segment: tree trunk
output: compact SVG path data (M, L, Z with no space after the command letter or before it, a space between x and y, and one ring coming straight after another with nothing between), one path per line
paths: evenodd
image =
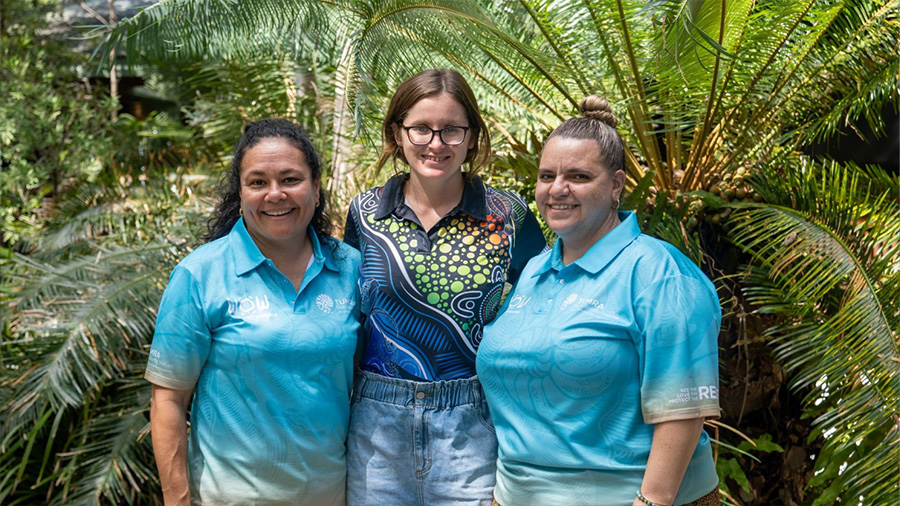
M110 116L113 121L117 119L119 103L118 102L118 78L116 68L116 58L115 49L112 49L109 54L110 66L110 98L114 100ZM108 0L108 20L109 26L114 26L117 22L114 5L114 0Z
M354 126L353 115L348 96L353 86L354 67L351 47L349 40L344 46L340 61L335 72L335 91L333 121L333 137L331 174L328 189L335 203L341 206L347 204L356 192L355 185L350 185L348 176L354 167L349 160L353 158L348 156L354 148L352 140Z

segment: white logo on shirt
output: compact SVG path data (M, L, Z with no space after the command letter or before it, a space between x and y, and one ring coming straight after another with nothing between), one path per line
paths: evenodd
M517 313L529 303L531 299L530 297L524 297L520 295L514 295L510 300L507 310L513 313Z
M718 399L718 387L715 385L711 385L707 386L704 386L681 388L678 394L672 399L668 401L671 404L694 402L706 399Z
M266 294L262 296L250 296L237 300L227 300L229 314L247 320L251 320L274 316L274 314L268 311L270 307L270 302Z
M325 294L321 294L316 297L316 303L318 307L322 312L327 313L331 313L334 306L334 301L329 295Z
M317 306L323 313L342 312L346 312L352 310L356 303L355 299L345 298L334 299L330 296L326 294L319 294L315 300Z
M604 309L604 305L597 300L592 298L580 298L578 293L573 293L566 297L562 304L560 310L564 310L572 306L574 309L582 311L588 311L595 315L602 315L602 310Z

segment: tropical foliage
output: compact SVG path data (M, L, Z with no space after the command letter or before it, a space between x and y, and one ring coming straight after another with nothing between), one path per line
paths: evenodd
M202 174L212 152L199 135L159 113L141 122L125 114L112 119L117 103L99 83L82 78L77 69L87 64L87 56L72 50L70 42L35 35L47 29L47 15L60 7L58 2L4 2L1 7L3 54L0 84L4 100L0 108L0 137L3 231L0 261L2 299L0 356L0 504L144 504L155 503L156 475L147 434L148 385L141 379L161 289L174 263L192 246L210 205L196 196L210 194ZM188 166L199 176L184 177Z
M813 505L836 504L849 488L865 499L864 504L886 504L896 498L898 423L900 380L897 373L897 330L900 325L900 240L900 206L897 201L898 178L848 165L828 164L807 163L773 177L751 181L767 204L737 204L732 237L755 260L745 273L748 299L763 312L780 316L777 324L766 331L774 340L776 355L794 375L793 384L805 392L806 417L816 421L812 437L825 439L816 463L818 473L809 484L823 490Z
M27 256L16 254L8 266L15 298L6 304L15 316L8 322L13 337L3 342L2 371L4 412L0 418L4 428L0 461L0 498L6 504L33 504L44 500L53 504L95 504L104 496L111 502L139 503L145 489L155 481L146 428L149 390L141 377L159 298L159 291L176 259L186 253L185 241L196 233L196 211L163 186L143 189L138 185L97 190L84 188L79 199L68 200L61 213L71 213L63 226L50 222L45 244Z
M111 145L107 130L111 103L103 91L84 84L75 76L74 68L87 63L87 57L68 48L63 42L36 37L35 30L46 26L45 18L54 8L53 2L5 2L0 9L2 24L2 44L0 48L0 95L4 98L0 111L0 186L3 190L0 206L0 222L4 226L0 246L13 244L40 226L43 199L61 193L73 179L87 179L95 177L100 168L98 153L110 152Z
M741 504L896 504L900 499L897 483L900 313L897 178L879 169L812 159L803 149L857 120L880 132L883 105L898 108L898 21L895 3L885 0L728 1L524 0L248 1L168 0L151 7L107 33L101 57L117 46L136 65L173 64L185 127L161 117L156 126L131 124L144 143L164 139L142 153L167 163L149 171L128 170L148 164L123 156L124 141L114 141L119 157L100 166L123 174L105 179L108 191L77 184L64 204L74 206L46 221L44 238L13 258L15 277L5 283L7 309L0 372L0 503L31 503L39 495L50 503L151 502L156 498L146 435L146 386L139 380L157 299L169 268L192 245L206 208L186 168L225 154L246 120L272 114L295 118L309 127L332 165L331 179L339 204L382 176L371 172L379 115L396 83L424 67L453 66L468 76L494 129L494 183L530 194L542 138L590 92L608 96L622 121L620 130L628 146L629 206L637 210L646 230L680 246L716 279L727 315L721 338L724 421L757 441L741 443L722 430L719 468L728 500Z
M0 352L0 374L3 438L0 442L0 500L5 504L49 504L146 503L151 496L145 493L156 481L146 429L149 389L142 376L160 294L170 269L194 241L209 205L197 200L189 184L178 180L173 184L153 170L152 158L161 153L149 151L144 162L150 169L133 178L128 175L101 187L89 182L72 188L45 223L43 235L26 254L14 253L6 261L5 314L11 314Z

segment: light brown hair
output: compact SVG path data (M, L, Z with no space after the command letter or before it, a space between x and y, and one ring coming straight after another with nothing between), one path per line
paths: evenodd
M491 148L490 139L486 124L480 114L474 94L466 81L459 72L451 69L434 69L421 72L407 79L398 87L391 100L382 127L383 149L375 170L380 170L390 160L399 160L408 165L402 149L395 140L395 129L400 127L408 112L416 103L425 98L432 97L445 93L450 95L464 108L469 124L471 139L475 140L474 147L468 150L464 163L469 163L468 176L473 176L486 165L490 158Z

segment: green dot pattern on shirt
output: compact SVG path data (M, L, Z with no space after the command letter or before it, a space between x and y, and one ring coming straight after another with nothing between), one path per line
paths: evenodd
M495 217L491 216L484 223L466 215L448 221L436 232L437 240L430 252L417 251L418 241L405 230L394 223L388 226L388 232L394 234L400 247L400 253L416 285L424 295L429 304L452 316L451 302L453 295L484 285L492 279L491 266L497 264L488 257L508 256L510 243L508 237ZM370 222L377 227L377 222Z

